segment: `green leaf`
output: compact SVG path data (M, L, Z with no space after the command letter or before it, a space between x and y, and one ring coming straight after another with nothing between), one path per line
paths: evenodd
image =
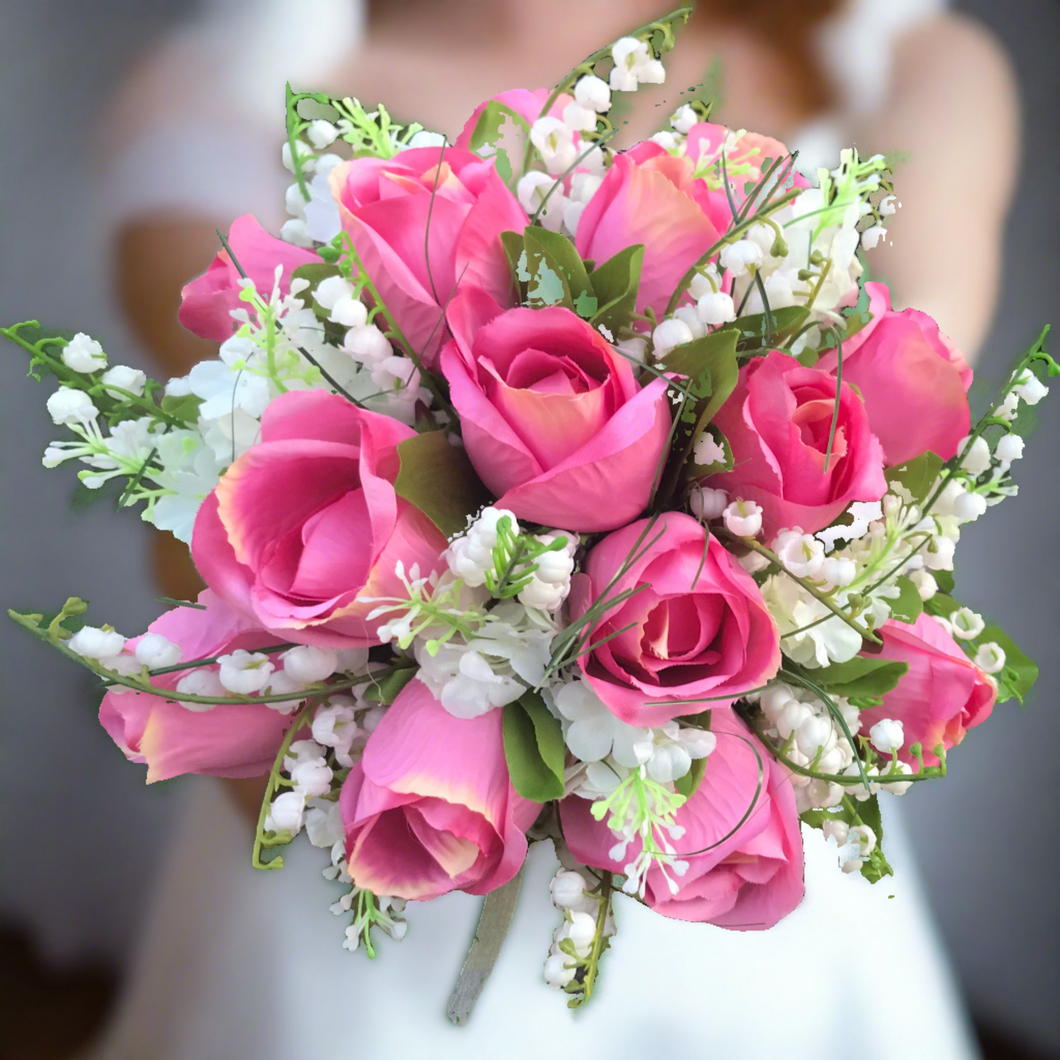
M857 656L845 662L834 662L827 667L813 672L818 685L832 693L850 698L865 698L876 699L895 688L901 678L908 670L908 663L865 656Z
M924 603L924 610L933 615L947 617L962 606L959 602L946 593L938 592L929 600Z
M503 736L506 759L512 784L521 796L540 803L563 797L565 789L565 747L560 721L553 716L537 693L528 691L520 700L503 707Z
M690 799L696 792L702 782L706 770L708 758L703 757L692 760L691 768L689 772L675 781L676 792Z
M735 354L737 333L732 330L718 331L671 350L657 366L661 370L672 371L686 377L685 390L693 394L693 399L684 401L674 430L671 456L660 483L657 497L665 501L673 496L687 470L687 464L692 454L694 441L732 392L738 380L739 370Z
M707 425L733 391L738 380L739 368L735 357L737 333L732 330L717 331L671 350L664 359L665 370L679 373L689 379L689 388L699 399L696 406L695 426L691 433L693 439ZM662 362L657 367L664 368Z
M363 697L366 701L386 705L392 704L402 690L416 675L418 671L418 667L412 666L394 671L378 681L363 686Z
M952 572L943 570L931 571L940 591L951 595L954 590L955 586L955 580Z
M900 591L900 595L897 599L888 601L891 609L891 617L900 621L913 624L923 611L924 605L914 583L908 578L903 576L896 579L895 585Z
M397 452L400 462L400 469L394 485L396 493L424 513L447 538L466 529L469 517L489 502L489 494L478 478L464 450L450 445L443 431L431 431L408 439L398 445Z
M772 310L768 317L764 313L741 317L726 327L724 331L735 331L738 338L737 349L742 353L760 349L770 349L782 347L786 342L802 325L809 315L809 310L803 306L791 306Z
M525 272L525 252L523 232L506 231L501 233L500 238L509 268L513 288L517 291L516 301L520 304L525 302L526 295L525 284L519 277L522 262L522 272Z
M693 477L698 479L711 475L731 471L734 465L734 459L729 441L716 425L710 424L704 429L724 451L724 458L709 465L704 465L693 462L691 466L691 473Z
M1036 682L1039 672L1037 664L1022 652L1012 639L999 627L991 625L985 628L976 640L979 645L992 642L997 643L1005 653L1006 661L1004 668L994 676L999 685L998 701L1003 702L1015 697L1022 705L1023 699Z
M530 124L521 114L493 99L483 109L469 139L469 149L482 157L494 157L497 171L503 180L510 185L516 176L521 175L523 146L530 140ZM513 157L517 170L513 167ZM482 148L490 149L483 153Z
M615 335L619 329L628 325L635 311L644 254L644 245L634 245L624 249L592 271L588 276L599 307L591 320L594 327L605 326Z
M341 270L335 265L320 263L311 263L297 267L291 275L291 280L303 279L310 283L309 291L315 294L315 290L323 280L341 274ZM318 319L327 320L331 311L319 305L314 297L311 303L311 308Z
M169 395L163 396L159 404L163 412L173 417L181 419L192 425L197 424L199 416L198 411L203 399L193 393L181 396Z
M595 297L585 265L570 240L561 234L536 227L528 227L523 234L525 262L520 258L518 275L521 280L528 281L527 298L529 304L536 307L561 304L574 311L577 301L587 307L586 299Z
M879 807L878 796L874 795L864 801L859 801L854 811L861 823L870 827L876 835L876 847L861 867L861 875L871 883L876 883L885 876L893 875L893 871L883 852L884 831Z
M885 469L885 473L888 483L898 482L911 494L914 502L920 505L927 499L937 480L943 465L942 459L935 453L928 451L915 459L899 466Z

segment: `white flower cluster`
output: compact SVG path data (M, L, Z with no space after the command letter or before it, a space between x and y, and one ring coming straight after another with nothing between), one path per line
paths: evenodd
M341 156L330 152L318 154L332 144L339 132L331 122L317 119L309 125L305 135L309 142L295 140L296 149L303 172L308 200L297 180L288 187L285 198L286 209L291 218L281 227L280 236L286 241L298 246L309 247L316 243L328 244L341 232L341 223L337 204L331 192L329 182L330 174L343 160ZM283 145L283 164L291 173L295 172L294 160L289 143Z
M588 798L611 794L632 770L644 767L649 777L660 784L669 785L688 774L694 759L706 758L716 747L716 737L711 732L691 727L681 727L676 720L655 728L634 726L623 722L612 713L584 679L577 678L550 689L550 697L557 713L563 722L565 743L570 751L580 762L568 780L569 790Z
M212 697L225 698L238 695L291 695L290 699L267 703L269 707L283 714L290 714L297 708L301 694L319 685L336 673L361 673L365 668L367 657L365 649L350 649L339 651L301 644L277 656L268 653L239 649L221 656L215 665L197 667L180 678L175 688L178 692L208 698ZM195 711L208 711L214 706L210 703L182 702L184 708Z
M612 47L612 56L614 64L610 74L610 88L615 91L634 91L642 84L661 84L665 82L665 70L661 61L655 58L651 50L645 41L632 37L625 37L618 40Z
M304 301L309 285L305 280L292 281L288 295L281 295L279 268L267 301L249 280L243 282L242 307L232 313L239 330L221 345L218 358L197 363L187 376L170 380L165 391L167 398L195 397L200 401L195 427L176 427L152 415L121 420L108 429L101 424L100 410L86 391L62 385L46 403L55 424L67 427L77 439L51 442L42 461L49 468L75 458L87 466L78 476L92 490L117 476L137 480L124 503L146 502L143 518L188 543L198 509L226 467L260 439L260 420L266 408L281 392L320 387L322 368L337 384L372 409L411 424L417 404L429 404L430 393L420 386L412 361L397 355L347 281L337 277L322 282L316 290L317 301L329 312L331 322L347 329L341 349L325 342L322 324ZM94 373L105 367L106 359L98 343L80 334L64 349L64 360L73 370ZM106 370L100 379L110 396L118 398L143 395L144 373L121 364Z
M865 824L852 826L845 821L837 819L825 821L822 829L826 839L834 839L840 850L840 865L844 873L852 873L859 872L863 866L866 858L875 850L877 843L877 836L871 827Z
M776 742L777 749L795 766L821 774L857 778L860 774L855 750L837 720L822 701L781 681L775 681L760 695L759 704L769 726L765 734ZM814 778L789 770L799 813L839 805L845 793L863 800L881 788L894 794L904 794L911 782L896 780L880 784L872 781L868 792L862 784L847 785ZM868 735L874 748L885 756L892 756L903 747L905 738L901 722L884 718L872 727ZM860 710L843 697L832 697L853 737L857 737L861 727ZM912 772L907 764L893 759L883 776L894 777ZM880 777L879 767L865 768L868 775Z
M598 931L600 917L604 916L605 920L600 933L605 938L615 935L614 915L604 909L604 903L589 892L589 883L581 873L571 870L561 869L550 882L551 899L556 908L564 912L564 921L554 932L552 945L544 966L544 977L547 985L560 991L573 980L578 970L578 958L585 959L589 957ZM574 955L564 952L564 944L573 949Z
M737 318L737 314L758 314L787 307L804 305L811 310L811 321L843 324L839 310L854 289L863 268L856 254L868 234L860 231L865 217L881 210L869 198L879 190L885 166L881 155L862 161L854 150L844 150L836 170L819 170L819 186L804 189L799 195L720 250L716 264L712 262L697 273L687 291L691 299L653 329L652 342L656 357L664 357L669 351ZM734 152L744 131L730 131L713 154L704 153L697 161L695 176L720 184L719 161ZM683 133L696 121L695 111L686 105L672 119L674 132L655 138L674 154L684 153ZM795 341L794 352L820 342L821 331L811 327ZM742 168L742 163L725 170L731 181ZM882 213L893 212L893 206L885 200ZM876 245L878 233L867 240ZM760 200L764 207L769 195L763 195Z
M282 776L286 783L273 797L264 826L266 831L287 832L292 838L305 827L312 845L331 849L335 868L344 862L343 844L344 834L334 788L355 761L362 751L369 735L381 720L385 708L366 703L359 695L335 694L314 711L311 723L311 737L292 742L283 760ZM333 878L341 873L328 874Z
M540 535L525 535L511 512L487 506L466 530L452 540L445 556L449 571L422 576L416 566L406 574L400 563L397 572L409 594L403 598L378 598L369 618L389 617L379 629L380 640L412 651L420 668L417 676L450 712L459 717L474 717L517 700L528 690L544 684L550 659L552 641L558 629L556 615L569 592L578 536L559 532Z
M890 616L893 603L900 595L897 578L908 577L923 601L931 598L938 589L932 571L952 570L955 546L961 524L978 516L977 508L965 507L958 514L953 505L944 502L945 490L927 517L910 499L897 483L881 502L856 502L849 510L853 524L837 524L815 535L804 534L799 528L781 530L771 545L784 570L768 576L762 586L764 599L780 630L785 654L799 664L817 668L852 659L861 648L861 636L795 578L810 582L837 608L854 617L865 628L878 628ZM853 538L845 547L834 549L837 540ZM953 489L954 497L961 487L958 482Z
M315 301L327 311L329 322L347 329L341 343L341 350L362 370L350 381L349 391L369 408L411 425L415 419L417 405L429 406L431 399L430 391L421 385L420 375L412 360L396 351L378 325L370 321L370 311L359 298L354 285L339 275L322 280L314 292ZM333 347L328 347L333 362L336 352Z
M515 701L544 680L556 628L547 616L513 601L506 601L491 610L482 624L470 637L454 637L443 643L432 653L424 637L417 637L414 646L415 656L420 668L417 675L449 712L458 717L470 718ZM485 590L479 590L487 600Z

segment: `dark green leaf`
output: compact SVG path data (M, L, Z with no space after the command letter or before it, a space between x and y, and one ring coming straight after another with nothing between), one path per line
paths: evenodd
M402 690L416 675L418 671L415 665L394 671L378 681L370 683L364 686L363 697L366 701L386 705L392 704Z
M1039 672L1037 664L1022 652L1012 639L999 627L991 625L985 628L977 639L977 644L997 643L1005 653L1006 659L1005 665L1001 672L994 675L999 684L999 703L1015 697L1022 705L1023 699L1036 682Z
M848 661L831 663L828 667L814 671L814 678L820 686L833 694L859 698L878 698L896 687L900 679L908 670L908 663L872 657L857 656Z
M724 434L713 424L709 424L705 429L721 447L724 451L724 458L709 465L704 465L692 462L691 475L697 479L733 470L734 460L730 444Z
M528 227L523 234L525 260L521 257L517 266L519 279L527 282L527 302L536 307L561 304L574 311L577 300L584 306L586 297L594 297L585 266L570 240L561 234L535 227Z
M564 791L565 746L560 721L553 716L537 693L528 691L520 700L503 708L503 736L506 759L512 784L520 795L535 802L545 802L563 797Z
M517 303L525 302L526 294L525 283L519 278L520 268L525 274L525 253L523 233L511 231L501 232L500 238L508 264L513 288L517 291Z
M876 835L876 847L864 862L860 873L871 883L876 883L885 876L893 875L893 871L883 852L884 830L877 795L856 803L855 813L861 824L868 825Z
M923 602L913 582L908 577L898 577L895 582L896 586L900 591L900 595L897 599L889 601L891 612L891 617L900 621L913 624L923 611Z
M927 499L935 485L943 464L942 459L935 453L928 451L915 459L899 466L886 469L885 473L888 483L898 482L911 494L914 502L920 505Z
M698 397L693 438L707 425L736 386L739 371L735 356L737 333L732 330L717 331L671 350L664 359L665 370L681 374L689 379L689 389Z
M757 314L739 318L730 325L726 325L725 331L735 330L738 338L737 349L742 353L760 349L771 349L783 346L789 337L797 331L807 319L810 310L803 306L789 306L771 311L768 320L766 314ZM771 322L772 330L768 330Z
M619 329L628 325L635 310L644 255L644 245L634 245L624 249L591 272L589 276L593 291L598 301L598 308L591 322L595 327L606 326L613 334L617 334Z
M490 148L494 154L497 172L506 183L511 184L514 178L522 174L522 147L530 137L530 126L526 118L498 101L492 99L483 109L471 134L468 147L471 151L484 157L490 157L491 151L482 152L482 147Z
M467 519L489 501L489 494L478 478L464 450L450 445L444 432L432 431L409 438L396 447L401 467L395 482L395 492L425 514L443 534L449 537L467 528Z

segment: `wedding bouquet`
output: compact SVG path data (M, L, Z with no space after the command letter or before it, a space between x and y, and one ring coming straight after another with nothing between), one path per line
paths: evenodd
M304 832L343 891L332 910L351 916L345 946L375 954L374 927L401 939L406 905L458 890L488 897L477 948L505 929L530 841L552 840L563 867L551 885L558 923L543 974L577 1006L590 997L621 895L667 916L740 930L770 928L803 899L803 825L836 840L842 869L876 881L889 873L877 799L946 773L947 753L1002 700L1023 699L1037 670L1008 637L953 597L953 554L962 527L1017 490L1010 469L1023 450L1018 412L1047 393L1038 373L1060 371L1038 339L982 419L971 423L968 364L924 312L892 309L885 285L863 281L863 255L880 241L896 204L885 160L844 150L835 168L804 177L787 148L769 137L714 125L700 100L679 107L667 130L623 152L611 148L613 94L658 82L685 8L592 55L553 91L508 91L476 109L455 144L355 101L288 91L284 163L293 175L281 239L241 216L206 273L184 288L180 321L220 345L219 355L163 386L108 358L91 337L42 334L34 321L2 331L31 355L31 374L58 379L47 410L68 435L46 449L45 467L78 460L85 488L120 487L119 504L187 543L206 588L196 601L177 601L138 638L84 622L85 602L72 597L58 613L11 616L103 679L102 725L151 783L187 773L268 778L251 855L256 868L281 868L276 849ZM490 964L474 947L452 1013L463 1020Z

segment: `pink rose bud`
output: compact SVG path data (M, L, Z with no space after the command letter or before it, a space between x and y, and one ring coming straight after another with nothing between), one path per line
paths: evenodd
M887 466L899 465L930 450L947 460L957 454L962 439L969 433L970 413L966 393L972 381L972 372L966 361L929 316L913 308L898 312L892 310L889 290L883 283L866 283L872 320L843 345L842 379L858 388L867 410L870 428L881 442ZM817 369L835 372L839 355L832 350L818 362Z
M496 170L494 159L484 159L461 147L425 147L405 150L389 160L366 156L338 165L329 178L343 227L351 236L364 267L409 344L431 365L446 337L444 308L460 286L476 286L506 305L511 297L511 275L499 235L505 231L522 231L529 219Z
M734 462L733 470L711 476L707 483L762 507L765 538L770 541L781 528L799 527L810 535L832 523L854 501L876 501L886 493L882 449L872 433L865 405L844 380L839 397L839 411L829 457L829 440L835 408L836 379L822 370L805 368L791 356L775 351L764 357L755 358L741 367L738 385L712 421L730 443Z
M455 890L482 895L510 881L522 865L528 849L525 834L541 807L518 795L510 783L504 751L501 711L493 711L472 719L457 719L441 706L422 682L413 681L403 689L369 738L364 754L343 785L340 804L346 831L347 868L355 884L376 893L423 901Z
M267 233L252 215L246 214L232 223L228 241L235 259L225 249L218 253L206 272L183 288L179 319L185 328L202 338L220 342L230 338L238 326L231 316L231 311L240 307L241 279L240 266L266 300L273 287L276 267L281 265L280 295L288 294L292 272L302 265L319 263L321 259L315 252L294 246Z
M366 618L378 605L369 599L405 593L395 568L400 560L406 571L418 563L424 576L441 566L446 539L422 513L396 494L393 483L399 468L396 445L415 434L412 429L388 417L360 409L341 397L320 390L285 393L270 404L262 420L261 440L230 467L197 515L192 545L196 567L209 586L231 606L283 639L338 649L378 644L378 622Z
M861 732L872 732L877 724L888 718L900 722L904 740L898 754L902 761L914 762L908 748L916 742L922 745L925 763L932 765L939 761L933 750L940 744L949 749L960 743L969 729L982 723L990 714L996 698L996 689L935 618L923 613L912 625L893 620L888 621L880 628L884 647L873 658L907 662L910 668L894 689L884 695L882 705L861 712Z

